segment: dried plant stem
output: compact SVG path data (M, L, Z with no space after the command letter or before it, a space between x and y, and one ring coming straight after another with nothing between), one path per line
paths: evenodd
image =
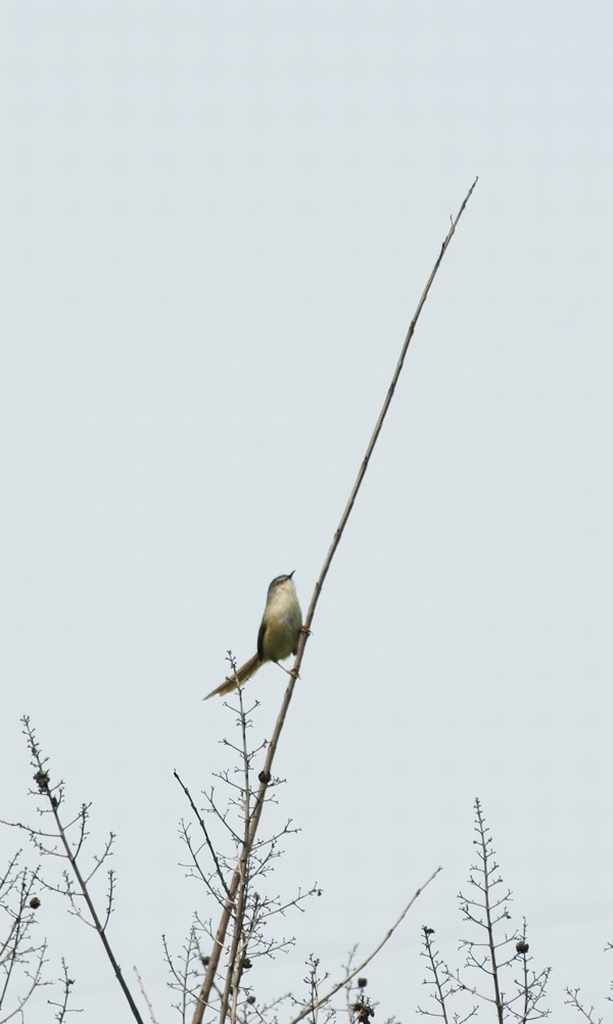
M455 218L451 218L451 225L421 296L410 324L386 396L349 498L325 560L318 580L316 584L305 622L305 628L309 630L324 581L352 510L392 400L417 323L436 275L455 232L457 225L476 186L478 178L476 178L465 197ZM300 662L307 634L305 633L301 639L296 661Z
M349 984L356 975L362 972L386 944L397 929L416 900L426 888L441 871L443 867L438 867L421 886L415 892L399 916L380 942L360 964L353 968L337 983L314 1003L310 1002L301 1013L290 1021L290 1024L297 1024L309 1014L323 1006L342 988Z
M242 789L244 833L238 861L239 882L234 917L234 925L227 973L219 1017L220 1024L224 1024L230 1008L230 1000L232 996L232 1006L231 1019L236 1021L236 1012L239 989L240 969L240 962L243 950L243 930L249 878L249 856L251 849L249 834L251 817L250 804L251 787L248 745L246 731L246 718L243 705L242 691L239 687L238 694L240 707L243 771L244 780Z
M418 320L436 275L455 232L457 226L477 183L475 179L450 226L411 320L387 393L352 489L316 583L298 645L298 649L288 685L268 748L261 777L265 780L260 783L249 824L247 843L247 848L251 850L256 835L264 802L265 794L280 736L299 673L306 643L324 582L353 508L395 391ZM194 1012L192 1024L201 1024L219 964L230 919L235 907L235 899L242 877L239 863L228 887L228 895L217 930L206 973Z

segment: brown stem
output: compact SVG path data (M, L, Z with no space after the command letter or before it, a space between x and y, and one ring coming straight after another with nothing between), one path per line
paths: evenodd
M322 587L357 497L395 391L417 323L433 282L462 215L478 181L477 177L465 197L455 218L451 219L450 227L418 303L408 329L392 379L369 443L347 503L325 559L311 599L303 629L300 635L297 652L290 681L286 690L270 743L261 778L269 780L277 747L301 665L305 647ZM228 895L215 936L213 947L191 1024L201 1024L216 974L241 876L240 866L237 866L228 888ZM249 830L248 849L252 849L264 803L267 781L262 781L257 793Z
M399 926L414 903L424 890L443 869L439 866L415 892L397 919L382 939L366 958L359 964L348 972L342 980L337 983L324 995L319 998L315 1004L311 1000L306 1008L293 1018L290 1024L299 1024L309 1013L318 1009L326 1004L340 989L344 987L371 962L389 940Z

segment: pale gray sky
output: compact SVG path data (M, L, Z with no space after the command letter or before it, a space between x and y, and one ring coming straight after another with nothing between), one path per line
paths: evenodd
M183 882L176 822L188 811L171 776L175 767L196 792L226 756L217 741L235 728L222 703L199 701L226 674L225 651L251 656L269 580L292 569L305 607L340 515L418 298L453 214L477 173L480 181L424 312L381 442L322 597L278 759L281 811L302 828L277 870L283 893L318 880L325 894L307 914L283 923L300 936L296 950L250 979L261 993L300 987L308 952L334 973L355 941L365 953L385 931L409 895L440 862L445 867L368 976L382 1015L408 1020L423 997L419 926L431 924L452 966L462 962L456 941L467 934L454 903L472 862L473 798L481 796L517 918L527 916L536 966L553 965L549 1004L561 1020L564 985L579 986L605 1015L613 935L611 536L613 74L611 68L613 10L608 2L449 0L414 2L9 2L0 7L1 180L2 654L3 704L0 749L4 817L34 815L25 793L31 776L18 718L28 712L74 803L93 799L93 833L117 832L118 898L112 933L123 966L138 965L162 1021L171 1020L160 951L161 932L179 946L193 910L212 914L196 884ZM67 956L88 1024L124 1019L122 1003L92 935L45 898L40 917L55 963ZM250 685L262 701L254 732L269 736L286 678L269 666ZM19 837L0 831L0 854L9 854Z

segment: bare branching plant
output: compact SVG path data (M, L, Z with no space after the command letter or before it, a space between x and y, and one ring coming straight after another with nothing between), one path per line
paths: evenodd
M588 1008L582 1002L579 996L580 989L565 988L565 993L566 997L565 1004L570 1006L576 1010L589 1024L604 1024L602 1017L596 1015L595 1007L592 1005Z
M57 1009L54 1019L58 1024L63 1024L67 1019L68 1014L73 1013L80 1013L80 1009L69 1009L68 1005L74 983L74 979L69 976L68 968L65 960L62 958L61 964L62 972L59 982L61 989L60 999L56 1000L48 999L48 1005Z
M229 940L223 967L224 983L211 994L210 1005L215 1008L220 1021L241 1019L257 1012L264 1018L272 1007L258 1004L248 974L257 958L271 958L290 949L296 940L289 934L274 935L274 922L292 909L301 910L309 897L322 895L316 883L285 898L270 890L268 880L283 849L283 841L297 831L289 819L270 835L258 834L251 843L252 816L257 805L257 790L261 783L256 774L258 757L267 748L265 743L250 744L253 727L252 715L259 702L248 707L244 705L243 689L235 690L236 703L232 707L236 717L238 741L234 743L225 738L222 742L235 758L235 767L214 773L216 784L204 793L204 810L198 808L188 788L175 771L175 776L190 806L193 820L181 822L180 835L188 851L187 874L204 885L206 895L222 908L227 899L236 863L240 869L240 880L234 899L229 930ZM188 939L179 958L180 969L166 946L166 954L173 976L173 985L181 994L180 1013L187 1020L183 994L189 977L190 992L194 995L191 979L198 963L203 964L202 945L215 939L211 923L196 916ZM265 788L264 802L276 803L275 789L282 781L271 776Z
M252 725L251 716L258 704L245 708L242 689L238 688L234 708L240 740L237 744L222 741L236 755L236 770L216 773L215 778L224 787L229 787L229 798L224 800L214 787L204 793L205 809L199 811L188 789L176 773L176 777L190 805L196 828L185 822L181 823L181 835L191 857L185 867L189 876L202 882L210 899L222 905L229 890L229 880L237 860L241 867L241 878L230 920L229 934L222 971L223 983L212 988L208 1004L220 1021L244 1021L255 1015L260 1020L270 1021L272 1012L288 1001L297 1009L293 1024L304 1019L328 1021L338 1013L330 1000L344 988L350 989L356 977L392 936L425 886L418 889L397 920L374 950L358 964L350 962L335 984L328 983L329 972L321 972L319 959L311 955L307 964L307 997L276 995L272 1001L261 1002L249 980L249 972L258 957L272 958L294 946L294 936L274 935L274 919L283 918L291 910L303 910L306 899L323 894L316 883L285 898L267 890L266 882L282 849L279 844L296 830L289 821L269 837L257 836L252 846L248 847L251 830L250 817L255 806L254 759L266 747L260 744L250 748L248 738ZM216 939L211 923L196 917L189 937L177 959L164 947L173 978L172 987L180 993L180 1001L175 1004L183 1020L187 1020L186 988L194 998L193 979L200 962L207 969L210 958L199 953L204 943ZM264 798L267 803L276 802L275 791L282 781L272 776L268 781ZM426 881L426 885L437 875L439 868ZM361 1017L366 1013L366 1002Z
M301 1004L308 1009L304 1019L310 1024L318 1024L323 1016L323 1024L328 1024L335 1016L334 1011L329 1007L322 1013L320 1009L320 1001L322 988L329 976L329 972L320 973L320 959L311 954L307 961L307 972L304 978L304 983L307 989L307 998Z
M9 861L0 879L0 1023L23 1016L25 1008L36 990L51 983L44 973L47 948L46 941L35 938L36 922L36 913L41 904L39 896L40 885L38 872L22 866L22 852L18 851Z
M509 931L511 892L504 884L497 861L490 831L486 823L479 799L475 800L476 863L471 866L468 897L460 892L458 897L463 920L474 928L475 937L461 940L460 945L466 956L463 968L453 972L434 947L434 930L426 926L422 929L423 955L427 962L427 977L424 983L433 987L432 998L437 1006L435 1010L418 1008L420 1014L461 1024L477 1014L482 1005L488 1006L493 1020L501 1024L505 1021L518 1021L524 1024L548 1016L549 1011L541 1008L551 968L544 968L537 973L529 967L533 958L529 956L525 918L521 931ZM476 1001L468 1008L456 997L469 994ZM485 988L472 981L473 971L485 978Z
M586 1020L591 1024L603 1024L603 1018L596 1015L596 1011L594 1005L586 1006L580 997L580 988L574 988L566 987L564 991L566 996L565 1005L569 1005L574 1009ZM613 943L606 943L605 952L609 952L613 951ZM613 1002L613 996L608 994L606 1001ZM613 991L613 981L610 986Z
M436 931L432 928L424 925L422 931L423 950L420 955L425 958L427 963L426 974L423 984L431 987L435 990L429 994L438 1006L435 1010L424 1010L419 1006L417 1012L422 1015L442 1019L445 1024L463 1024L478 1013L478 1007L474 1005L461 1015L455 1012L451 1014L450 1005L456 989L446 964L441 958L440 953L436 947L434 936Z
M46 890L59 894L68 901L70 913L77 917L96 932L133 1016L139 1024L144 1023L109 941L107 931L114 905L115 877L112 869L106 869L106 892L101 911L94 899L92 881L101 868L106 866L111 855L115 836L110 834L101 852L92 854L87 864L85 853L89 833L88 828L90 804L82 804L76 813L66 812L65 787L63 781L52 782L49 767L49 759L42 752L29 718L25 716L22 722L30 753L36 787L30 794L40 801L37 811L42 823L39 827L18 823L6 823L25 832L41 859L41 869L35 875ZM42 862L51 860L66 863L57 881L42 873ZM64 969L66 997L72 983Z

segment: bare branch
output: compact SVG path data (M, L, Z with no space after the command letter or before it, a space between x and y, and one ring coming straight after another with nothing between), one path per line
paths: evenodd
M419 896L441 871L443 867L438 867L413 895L397 919L379 943L361 963L349 971L343 979L336 984L323 996L319 997L317 1001L313 1006L309 1005L299 1014L293 1018L290 1024L297 1024L311 1012L325 1005L340 989L344 987L374 959L396 931Z
M18 824L19 828L25 828L40 853L44 855L57 855L57 849L51 850L42 843L41 837L48 838L52 836L58 840L76 883L76 890L73 886L68 872L64 873L65 885L63 892L71 902L72 911L83 920L86 920L76 902L77 898L82 899L88 911L91 926L96 930L133 1017L140 1024L144 1023L107 938L105 930L110 916L113 893L113 877L110 873L105 922L101 921L88 886L88 881L99 867L101 862L109 853L113 837L109 841L104 855L97 859L96 866L88 877L83 874L77 861L88 833L86 828L90 805L83 804L78 815L70 824L78 824L77 839L73 846L66 830L71 826L66 826L60 816L60 810L64 797L63 782L52 787L48 769L49 759L43 756L28 716L24 716L22 720L24 733L27 739L35 774L34 778L40 795L46 799L48 806L42 813L50 814L53 820L56 834L49 834Z
M593 1005L587 1011L581 1003L579 999L579 988L574 989L566 988L565 993L567 997L565 1001L565 1005L569 1005L576 1009L590 1024L603 1024L603 1018L595 1016L595 1009Z
M183 782L175 769L173 773L175 778L181 787L186 797L204 835L206 844L215 866L217 877L227 896L229 896L229 892L219 860L205 823L194 802L188 788Z
M151 1002L146 992L142 978L136 966L134 966L133 969L136 976L141 994L147 1006L150 1018L151 1024L158 1024Z
M40 884L39 872L19 867L21 850L10 859L6 870L0 881L0 912L8 930L0 941L0 1009L4 1015L0 1019L0 1024L18 1017L22 1020L24 1008L36 989L52 983L43 979L43 969L46 963L47 944L45 940L38 943L33 941L32 934L36 924L36 912L40 905L40 898L35 894ZM19 986L24 990L18 995L13 997L13 1009L8 1008L9 995Z
M69 1013L78 1013L83 1012L79 1009L68 1009L68 1004L72 991L72 987L74 984L74 979L70 978L65 960L62 958L61 964L62 968L62 977L59 979L62 985L62 1000L59 1002L48 1000L48 1005L57 1007L58 1011L54 1019L60 1024L64 1024L66 1018Z
M323 585L355 503L394 394L417 323L439 268L456 230L458 224L477 184L476 178L465 197L455 218L451 218L451 224L418 303L409 327L384 401L346 506L343 512L314 589L303 628L300 635L296 656L290 675L290 681L286 690L268 749L250 822L248 846L252 847L256 836L278 744L300 670L305 648ZM235 899L241 880L240 863L236 868L229 886L227 900L219 922L208 966L194 1013L192 1024L201 1024L217 971Z

